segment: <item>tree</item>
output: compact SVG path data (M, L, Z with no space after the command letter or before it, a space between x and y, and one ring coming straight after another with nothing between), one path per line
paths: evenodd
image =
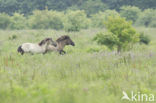
M98 12L99 11L103 11L107 9L114 9L118 11L120 10L120 7L125 5L136 6L143 10L148 8L155 9L156 7L156 0L0 0L0 11L1 13L4 12L10 15L14 14L15 12L17 13L21 13L25 15L29 15L32 14L32 11L37 10L44 10L47 6L48 8L48 10L53 10L62 11L66 10L70 8L76 7L76 10L85 10L87 14L93 14Z
M100 44L108 46L111 49L115 49L113 48L117 47L117 51L120 52L124 50L129 49L133 46L133 44L139 41L139 35L136 31L132 26L132 23L131 22L127 22L125 19L118 16L114 17L109 17L107 22L105 24L108 31L109 32L103 33L98 33L94 39L95 40Z
M10 20L10 16L4 13L0 14L0 29L7 29L11 22Z
M10 15L15 12L19 10L19 5L17 1L18 0L0 0L0 12L5 12L5 13Z
M30 28L35 29L57 29L55 30L62 29L63 27L63 21L62 17L64 17L64 13L62 12L52 11L48 11L47 9L45 10L41 10L43 11L37 10L33 12L33 15L29 16L29 24Z
M136 6L143 10L148 8L155 9L156 7L156 0L101 0L106 4L107 4L110 9L114 9L118 11L119 11L121 6L127 5Z
M136 20L136 25L143 25L147 27L156 27L156 21L155 23L156 17L156 10L154 9L145 9L139 17L137 21Z
M23 14L15 13L14 14L14 15L10 17L11 22L9 26L10 29L25 29L27 26L27 21Z
M141 12L141 11L138 7L132 6L123 6L122 8L121 6L120 14L121 16L126 18L126 20L130 20L134 22L137 20Z
M91 15L92 27L98 27L102 28L106 26L105 25L104 22L107 21L108 17L110 16L114 17L115 16L119 16L119 13L117 11L113 10L106 10L105 12L101 12Z
M108 10L108 6L102 2L100 1L102 0L88 0L82 4L79 8L80 9L85 10L85 11L88 15L97 13L97 12L106 10L107 8Z
M72 31L80 31L81 29L85 29L89 27L90 23L90 19L88 19L86 13L83 11L82 10L72 11L69 10L65 15L64 25L64 29L69 32Z

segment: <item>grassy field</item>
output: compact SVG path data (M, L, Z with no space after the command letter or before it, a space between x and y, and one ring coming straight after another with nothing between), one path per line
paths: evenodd
M0 99L1 103L130 103L126 100L121 100L122 95L123 97L122 91L126 91L130 95L131 91L149 94L153 94L156 96L156 33L156 28L137 28L138 31L143 31L151 37L151 42L149 46L137 44L131 51L120 54L120 55L113 51L108 50L105 46L100 46L95 43L92 40L96 33L100 31L106 31L104 30L98 29L82 30L81 32L71 33L67 33L63 31L45 30L30 30L8 31L0 31ZM60 55L56 52L52 52L44 55L40 54L33 55L27 54L23 56L17 53L17 49L19 45L25 42L32 42L37 43L46 37L51 37L55 40L60 36L66 34L70 35L76 45L75 47L69 46L65 48L67 55Z

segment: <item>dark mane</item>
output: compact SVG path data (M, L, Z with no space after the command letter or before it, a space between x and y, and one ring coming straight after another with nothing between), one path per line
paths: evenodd
M60 42L64 40L69 39L71 38L67 35L64 35L60 37L55 41Z
M52 40L52 38L46 38L40 42L39 45L41 46L47 42L48 40Z

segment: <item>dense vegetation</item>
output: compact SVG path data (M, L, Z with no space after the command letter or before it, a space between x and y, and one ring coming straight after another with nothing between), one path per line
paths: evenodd
M117 16L115 17L109 17L106 23L105 22L106 26L107 32L99 33L97 35L94 39L95 40L100 44L101 44L105 45L111 49L115 49L113 48L116 47L118 52L118 53L122 51L125 51L127 49L133 48L132 47L135 43L139 41L139 35L136 31L132 26L131 22L127 22L125 19L120 17L121 16Z
M45 55L40 54L32 55L27 54L22 56L16 52L17 48L21 43L26 42L32 42L37 43L41 40L46 37L52 37L55 41L60 35L68 34L64 31L44 30L20 30L8 31L0 30L0 72L0 98L1 102L6 103L132 103L125 100L121 100L123 90L127 92L130 96L131 91L144 93L149 94L156 94L155 82L156 74L155 54L156 48L156 34L155 36L156 29L146 28L135 28L139 31L143 31L152 38L151 42L148 46L142 45L137 44L131 51L116 55L116 52L110 51L107 47L98 45L94 42L92 40L98 32L104 32L105 30L101 29L97 29L83 30L79 32L68 33L76 45L75 47L69 46L64 49L68 53L62 56L55 52L49 53Z
M156 0L0 0L0 12L4 12L10 14L12 14L16 12L21 13L27 14L31 14L32 12L33 11L37 9L42 10L44 10L45 8L49 8L47 9L51 10L63 11L67 9L73 9L84 10L88 13L87 14L97 13L98 11L102 11L108 9L112 9L119 10L121 6L126 5L136 6L142 9L142 10L145 9L149 8L154 9L156 8Z
M123 6L122 8L121 6L121 11L117 12L116 10L107 10L98 12L89 16L87 16L86 12L83 10L69 10L62 12L45 9L46 10L34 10L32 14L28 16L24 16L24 14L16 13L15 13L11 16L5 13L0 13L0 29L18 29L16 30L23 29L53 29L58 30L63 29L67 31L78 31L82 29L93 28L103 28L105 27L105 23L103 22L106 22L109 16L113 16L112 17L116 16L120 16L126 18L127 21L129 21L133 22L133 25L137 26L156 27L156 21L155 23L156 17L156 9L145 9L144 11L140 11L142 10L138 8L133 6Z
M107 20L108 16L120 15L121 17L125 17L127 21L132 21L133 25L140 26L152 27L156 27L156 7L156 1L154 0L0 0L0 29L15 29L19 30L20 29L54 29L56 30L63 29L67 31L78 31L82 29L86 29L91 27L94 28L101 28L105 27L104 22Z

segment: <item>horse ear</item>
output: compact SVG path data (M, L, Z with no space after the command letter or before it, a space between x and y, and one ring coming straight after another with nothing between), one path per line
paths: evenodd
M47 40L49 40L53 41L52 38L47 38Z

